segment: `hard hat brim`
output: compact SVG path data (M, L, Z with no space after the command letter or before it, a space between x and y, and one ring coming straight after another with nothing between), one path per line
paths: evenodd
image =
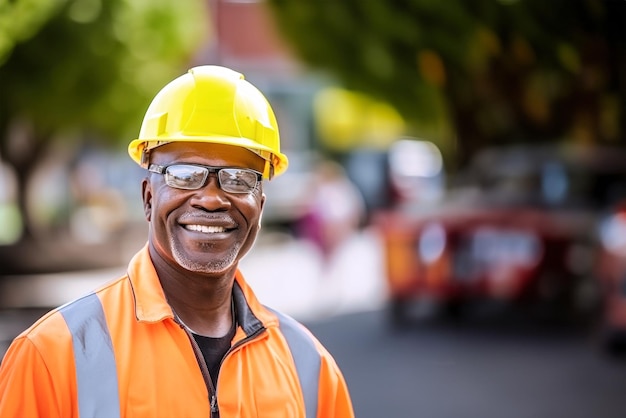
M288 163L288 159L286 155L282 153L277 153L270 148L262 145L255 141L248 138L239 137L217 136L204 136L200 137L188 136L178 137L174 136L163 140L155 138L154 140L144 139L135 139L131 141L128 147L128 152L130 156L137 164L142 165L142 154L146 148L150 150L158 147L158 145L154 147L149 147L151 142L163 144L174 142L196 142L220 144L246 148L255 151L260 151L268 155L273 155L275 158L265 158L261 153L259 155L273 164L273 176L277 176L283 173L287 169Z

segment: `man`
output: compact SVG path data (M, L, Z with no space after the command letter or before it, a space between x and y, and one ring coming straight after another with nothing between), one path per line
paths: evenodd
M279 133L273 112L263 95L237 72L218 66L200 66L171 82L157 94L147 111L138 138L129 145L130 156L148 171L142 183L144 213L149 224L148 244L131 260L126 275L99 288L93 293L52 311L15 339L0 366L0 417L143 417L349 417L354 415L345 381L333 358L300 323L260 304L238 269L239 260L250 250L259 231L265 198L262 181L282 173L287 167L287 157L280 152Z

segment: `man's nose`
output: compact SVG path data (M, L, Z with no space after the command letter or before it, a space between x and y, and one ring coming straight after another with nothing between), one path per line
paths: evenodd
M215 173L210 173L206 181L204 186L197 190L195 192L192 199L192 204L200 207L206 210L222 210L229 207L231 203L226 192L221 189L218 178Z

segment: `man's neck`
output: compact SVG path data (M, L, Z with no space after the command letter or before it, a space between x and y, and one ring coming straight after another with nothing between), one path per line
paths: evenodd
M232 289L236 267L223 274L214 275L192 272L169 264L158 255L151 252L151 257L166 298L173 310L175 315L189 328L201 335L212 337L220 337L226 334L233 324L232 305Z

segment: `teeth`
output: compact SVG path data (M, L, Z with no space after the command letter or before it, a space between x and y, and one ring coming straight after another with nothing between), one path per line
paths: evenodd
M192 231L196 231L206 233L214 233L225 232L227 228L216 226L194 225L187 225L184 227L188 230Z

